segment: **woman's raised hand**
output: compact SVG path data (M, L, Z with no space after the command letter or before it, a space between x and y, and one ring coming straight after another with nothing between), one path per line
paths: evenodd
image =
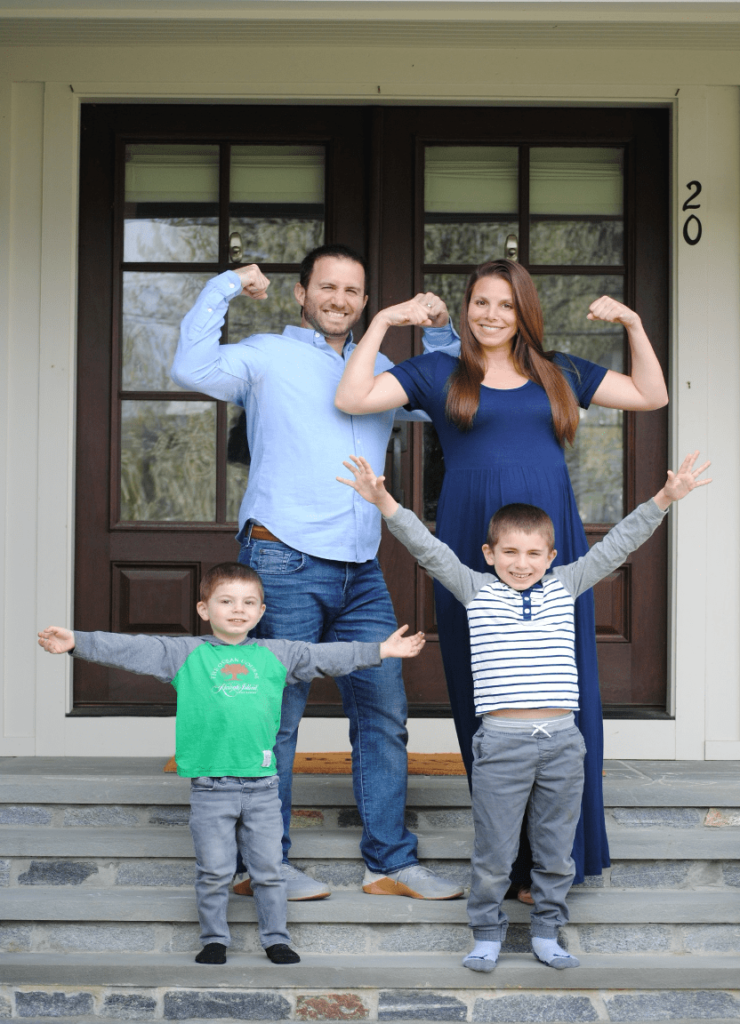
M587 318L593 321L597 320L615 323L620 323L626 327L635 326L641 322L639 316L627 306L607 296L603 296L590 304Z
M383 318L387 327L394 326L408 326L443 327L449 322L449 315L446 305L443 300L431 292L417 294L412 300L382 309L376 316Z

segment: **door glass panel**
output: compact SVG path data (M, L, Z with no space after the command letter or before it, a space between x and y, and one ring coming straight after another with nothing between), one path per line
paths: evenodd
M216 402L169 401L122 401L121 438L121 501L120 518L124 521L213 521L215 516L216 454Z
M623 261L623 150L614 148L573 148L533 148L530 152L530 259L533 264L548 265L621 265Z
M300 326L301 318L300 307L294 295L294 287L299 275L295 273L279 273L267 272L270 282L266 300L254 300L243 296L231 302L229 313L228 342L234 343L257 333L281 333L285 325L290 324Z
M452 147L430 146L425 148L424 263L429 264L475 264L504 255L506 235L518 231L518 149L511 147Z
M535 280L543 310L545 329L545 348L577 355L612 370L625 372L624 333L621 325L586 320L589 304L602 295L609 295L619 301L623 301L623 279L617 276L565 275L536 275ZM624 506L623 487L624 419L621 411L592 406L589 410L581 410L581 420L573 449L566 448L566 459L581 518L585 523L612 523L622 518Z
M307 252L324 242L324 146L239 146L232 148L231 165L230 232L240 233L243 249L242 262L299 263Z
M217 146L180 145L176 144L132 144L126 146L124 224L124 262L216 262L218 257L219 150Z
M122 390L127 391L153 390L158 391L182 391L171 379L169 373L178 341L181 320L194 304L200 292L212 274L123 272L122 362Z

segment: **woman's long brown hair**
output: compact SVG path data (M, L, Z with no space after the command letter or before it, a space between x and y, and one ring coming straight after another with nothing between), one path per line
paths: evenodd
M555 353L543 351L543 318L537 291L530 275L520 264L504 259L483 263L472 274L467 284L460 317L461 352L458 366L449 379L445 415L463 431L471 430L480 402L480 387L486 372L485 356L482 348L473 335L468 321L468 309L475 284L483 277L496 276L505 279L511 286L518 329L512 343L512 358L518 372L544 388L551 405L554 430L560 444L573 443L579 421L579 411L574 393L560 368L553 361Z

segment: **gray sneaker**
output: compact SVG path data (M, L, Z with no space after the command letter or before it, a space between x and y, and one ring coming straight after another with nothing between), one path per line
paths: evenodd
M461 897L464 892L463 888L450 880L442 877L418 863L387 875L373 873L367 868L363 882L363 891L370 894L405 896L420 899L445 900Z
M283 874L287 883L287 900L292 901L301 901L326 898L332 893L329 886L312 878L289 863L282 863ZM248 872L235 874L232 888L236 895L254 896Z
M311 877L291 864L284 862L282 866L284 876L287 883L287 900L292 901L298 901L320 899L330 896L331 890L328 885Z

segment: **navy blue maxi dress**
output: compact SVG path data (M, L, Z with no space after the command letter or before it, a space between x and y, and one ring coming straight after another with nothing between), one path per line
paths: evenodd
M412 358L390 370L406 391L412 408L427 411L437 431L445 458L445 475L437 511L436 534L468 566L480 572L491 571L481 552L490 518L502 505L520 501L541 507L553 518L557 555L554 565L571 563L589 549L576 504L562 448L555 437L549 401L543 388L531 381L510 391L481 386L480 406L471 430L465 433L449 422L445 414L446 384L458 360L439 351ZM603 728L598 678L593 597L591 590L577 599L575 606L576 654L579 677L580 709L575 716L587 746L583 803L573 851L577 884L586 875L598 875L610 864L604 817L602 784ZM435 582L435 597L442 656L462 756L469 776L472 763L472 739L479 725L474 710L468 627L465 609L449 592ZM582 408L587 408L607 370L580 358L558 354L555 361L564 371Z

